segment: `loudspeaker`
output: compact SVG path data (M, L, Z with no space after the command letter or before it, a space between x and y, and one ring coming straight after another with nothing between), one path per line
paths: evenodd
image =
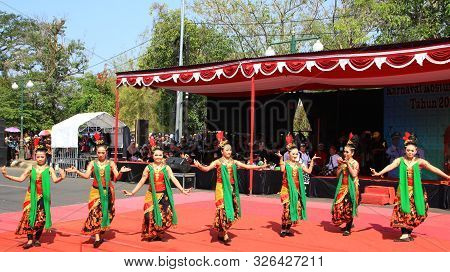
M136 131L136 144L141 147L143 145L147 143L147 138L149 130L148 125L148 120L144 120L138 119L140 120L136 120L136 127L135 125Z
M174 172L178 172L187 173L191 168L190 164L184 159L183 158L175 157L170 157L166 159L166 164L170 166Z
M6 166L7 164L7 156L8 148L6 147L0 147L0 167L2 166ZM3 139L2 140L3 142Z

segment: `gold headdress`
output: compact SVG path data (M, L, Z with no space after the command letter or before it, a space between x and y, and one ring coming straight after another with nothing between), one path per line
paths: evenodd
M291 148L296 148L296 146L293 142L293 140L294 140L292 136L289 131L285 138L286 142L286 148L289 150L293 149Z
M219 146L222 150L228 143L228 142L224 137L224 132L222 131L217 131L216 138L219 142Z
M417 138L415 134L413 133L405 132L405 134L403 138L404 142L404 145L405 147L410 144L417 146Z

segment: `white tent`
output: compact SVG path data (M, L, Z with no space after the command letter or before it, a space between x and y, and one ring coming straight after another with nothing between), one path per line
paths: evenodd
M78 153L78 140L79 134L88 132L92 133L99 131L112 134L111 140L113 140L115 121L114 117L105 112L96 112L94 113L84 113L73 116L57 124L52 127L52 140L51 144L52 148L52 162L64 168L75 166L79 169L85 169L86 165L90 159L90 155L86 156ZM118 153L120 153L123 148L123 132L126 125L122 122L119 121L118 134ZM114 141L109 146L114 147Z
M114 131L115 118L106 112L97 112L93 113L83 113L75 115L57 124L52 127L52 142L51 144L52 148L78 148L78 137L81 132L88 127L101 129L105 132L113 133ZM123 122L119 121L119 127L118 148L122 147L123 143L123 128L126 126ZM112 141L111 146L114 146L114 141Z

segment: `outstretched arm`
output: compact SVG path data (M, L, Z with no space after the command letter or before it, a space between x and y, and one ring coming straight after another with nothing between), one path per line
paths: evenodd
M194 165L200 170L204 172L207 172L215 168L217 164L217 160L213 161L209 166L205 166L201 164L201 163L196 160L194 160Z
M302 168L305 173L310 174L311 174L314 166L314 162L316 159L320 159L320 157L316 156L316 153L313 158L311 160L308 168L306 168L306 166L302 164Z
M400 158L396 158L392 163L385 167L382 171L378 172L375 171L375 169L371 168L370 169L372 173L372 176L381 176L386 173L394 169L400 165Z
M285 172L286 167L285 164L283 156L279 150L276 154L279 158L280 160L279 165L280 163L280 168L281 172Z
M87 179L89 179L91 176L93 169L94 165L92 161L88 164L86 172L84 173L80 171L73 166L65 170L66 172L71 173L75 173L82 178Z
M147 167L145 167L144 171L140 180L133 190L132 189L132 193L126 190L121 191L123 192L125 196L132 196L136 194L141 188L145 183L149 176L149 171Z
M182 193L186 195L188 195L191 190L191 188L187 189L184 189L181 185L177 179L174 175L170 167L168 165L166 168L170 179L180 191Z
M445 179L450 180L450 176L446 174L438 168L432 165L427 161L423 159L421 159L420 165L424 168L433 173L444 178Z
M122 176L122 173L131 171L131 169L125 166L121 167L120 171L118 171L117 166L115 163L116 162L111 161L110 164L111 169L116 180L120 180Z
M257 166L258 165L253 165L245 164L241 162L237 161L235 161L236 165L237 166L244 169L250 170L254 169L252 170L260 170L266 168L267 166L266 160L265 160L263 165Z
M60 177L57 177L56 172L53 167L50 167L50 174L52 179L54 183L58 183L62 181L66 176L66 174L64 170L63 169L59 169Z
M7 171L5 166L4 165L1 169L3 176L8 179L17 182L22 182L30 176L31 168L32 167L27 168L19 177L11 176L7 174Z

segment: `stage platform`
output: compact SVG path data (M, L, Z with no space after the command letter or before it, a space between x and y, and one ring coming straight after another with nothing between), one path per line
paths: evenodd
M393 206L378 207L380 206L363 205L359 206L359 215L355 221L355 227L351 235L347 237L342 236L339 229L331 223L330 207L331 199L308 199L307 207L308 219L293 228L295 237L279 237L281 213L280 199L276 197L242 195L242 204L243 218L234 224L230 231L231 245L227 246L217 242L216 232L211 229L215 209L213 191L197 191L188 196L176 194L175 201L180 225L167 231L165 241L151 242L144 242L139 238L143 216L143 196L116 200L116 215L110 231L105 234L106 242L98 249L92 248L93 238L80 234L81 228L88 213L87 204L52 207L53 227L52 232L43 234L41 247L28 249L28 251L78 252L83 251L151 251L155 252L168 251L187 251L202 252L236 251L245 252L249 251L264 252L272 251L303 252L361 251L367 252L406 251L450 251L450 233L448 229L450 222L450 213L444 210L432 209L426 221L413 232L414 241L407 243L397 243L392 240L399 237L401 231L390 228L389 221ZM26 236L16 236L14 232L22 212L0 213L0 252L23 251L21 246L26 240Z

